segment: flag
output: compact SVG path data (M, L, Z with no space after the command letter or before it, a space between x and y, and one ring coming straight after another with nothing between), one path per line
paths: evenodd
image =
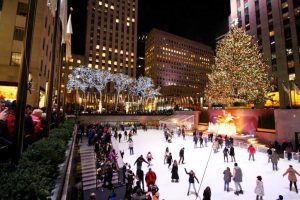
M62 39L61 39L61 44L64 44L66 39L66 31L67 31L67 0L59 0L60 1L60 10L59 10L59 17L61 21L61 24L62 24ZM50 1L54 1L54 0L50 0ZM56 2L57 0L55 0Z
M289 89L283 84L282 83L283 90L288 94L289 94Z
M53 17L55 16L55 13L57 9L57 0L47 0L47 5L50 10Z
M71 36L73 32L72 29L71 15L70 13L67 25L66 38L66 61L68 61L72 58L71 49Z
M293 82L293 86L295 91L297 95L300 95L300 90L298 86L294 83Z

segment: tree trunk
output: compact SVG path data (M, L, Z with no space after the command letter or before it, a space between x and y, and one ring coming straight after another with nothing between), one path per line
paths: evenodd
M99 107L98 112L101 113L102 113L102 92L100 92L99 103Z

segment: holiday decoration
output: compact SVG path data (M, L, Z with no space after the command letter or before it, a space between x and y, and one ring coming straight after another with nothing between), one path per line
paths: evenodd
M231 104L235 102L254 103L258 103L263 102L267 98L267 94L272 88L269 74L270 68L267 64L263 62L261 53L259 51L258 45L252 36L246 34L246 33L242 28L232 27L224 37L224 38L218 42L216 52L215 63L212 67L211 72L208 76L209 80L205 90L205 95L206 99L209 103L226 104Z

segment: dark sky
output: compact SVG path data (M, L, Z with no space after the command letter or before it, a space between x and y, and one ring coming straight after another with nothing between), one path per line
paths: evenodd
M138 34L147 34L152 28L156 28L178 35L213 46L215 43L215 38L226 31L227 25L227 19L230 12L230 0L153 0L139 0L138 17ZM73 30L72 45L73 53L78 54L84 54L86 18L86 12L87 0L69 0L69 6L72 6L74 9L72 17Z

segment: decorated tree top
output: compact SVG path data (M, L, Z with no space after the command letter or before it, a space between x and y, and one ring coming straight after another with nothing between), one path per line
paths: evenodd
M270 70L269 66L263 62L262 56L259 50L257 43L252 36L246 34L246 33L243 29L236 27L232 27L222 40L218 41L216 53L215 63L212 67L211 72L208 76L209 81L205 90L205 97L212 103L219 103L224 104L236 102L255 103L264 101L269 91L271 90L270 78L269 74Z

